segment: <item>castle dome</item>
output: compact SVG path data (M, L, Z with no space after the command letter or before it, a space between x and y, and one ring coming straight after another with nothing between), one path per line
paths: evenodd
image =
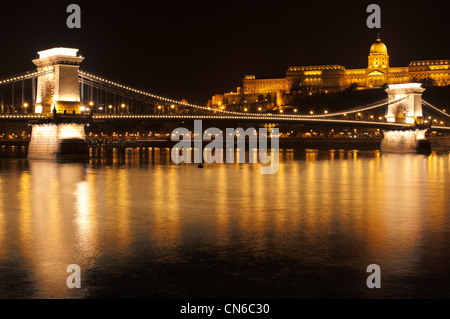
M381 43L381 39L378 37L375 43L371 46L370 50L370 54L388 54L386 45L382 42Z

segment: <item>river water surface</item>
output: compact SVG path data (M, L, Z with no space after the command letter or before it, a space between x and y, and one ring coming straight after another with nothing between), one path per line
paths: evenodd
M0 298L7 298L354 298L450 298L450 154L414 155L385 155L378 152L281 150L279 171L272 175L260 175L260 164L207 164L201 169L194 164L171 164L169 149L129 150L120 156L108 158L99 156L86 163L59 163L52 161L33 161L22 158L3 158L0 163ZM369 289L366 284L367 268L371 263L381 266L381 289ZM69 289L66 284L69 264L78 264L81 270L81 289Z

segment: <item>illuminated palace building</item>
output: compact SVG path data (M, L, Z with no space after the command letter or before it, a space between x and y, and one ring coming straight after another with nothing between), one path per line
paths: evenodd
M245 76L242 87L238 87L236 92L217 94L208 102L211 107L224 109L229 106L239 106L246 105L250 108L250 103L260 103L258 110L265 108L282 107L286 99L286 95L296 92L310 95L317 93L339 92L352 86L358 89L364 89L380 87L386 84L393 84L428 81L428 85L446 86L450 84L450 74L449 65L450 59L412 61L407 67L390 67L387 47L378 36L370 49L367 68L355 69L347 69L341 65L326 65L292 66L286 71L286 76L277 78L258 78L254 75Z

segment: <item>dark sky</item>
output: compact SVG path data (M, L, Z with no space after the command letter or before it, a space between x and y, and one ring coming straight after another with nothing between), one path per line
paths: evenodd
M349 1L248 1L213 0L205 1L155 1L28 1L1 1L0 8L0 78L33 69L32 59L37 57L37 51L59 46L78 48L85 59L80 68L130 86L177 99L187 98L190 102L204 104L212 94L235 90L247 73L262 76L283 76L290 65L326 64L337 63L349 68L363 68L367 66L367 56L378 31L388 48L391 66L407 66L411 60L423 58L450 58L450 12L446 1ZM381 30L369 29L366 25L366 8L371 2L381 5ZM81 29L68 29L66 8L72 2L81 6Z

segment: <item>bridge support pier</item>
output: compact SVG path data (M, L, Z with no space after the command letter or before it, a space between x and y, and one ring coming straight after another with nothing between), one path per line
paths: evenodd
M61 124L53 124L33 125L32 128L31 139L28 148L28 159L85 159L89 157L89 151L85 135L85 124Z

